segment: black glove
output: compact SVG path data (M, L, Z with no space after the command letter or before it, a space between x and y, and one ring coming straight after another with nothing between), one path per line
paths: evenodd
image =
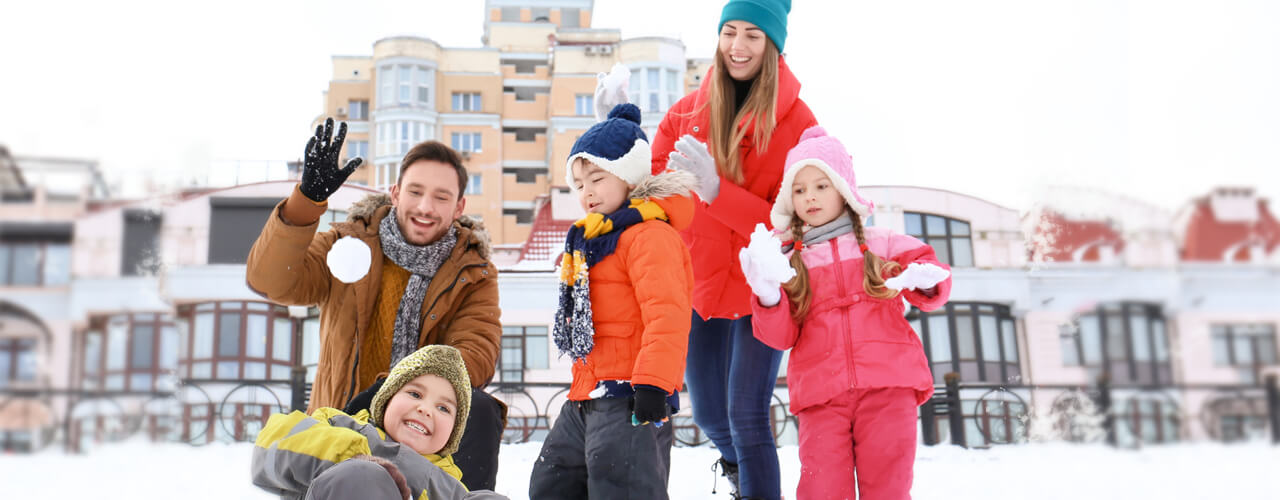
M634 420L641 425L660 422L670 417L670 408L666 400L669 395L666 391L650 385L635 385L632 407Z
M363 161L360 157L349 160L344 168L338 169L338 158L344 142L347 129L346 122L341 123L336 137L330 142L333 130L333 119L328 118L323 126L318 125L315 134L308 142L305 153L303 170L299 190L308 198L316 202L323 202L338 189Z
M354 396L343 408L343 412L349 415L353 415L357 413L361 410L370 410L371 404L373 398L381 388L386 378L378 378L371 386Z

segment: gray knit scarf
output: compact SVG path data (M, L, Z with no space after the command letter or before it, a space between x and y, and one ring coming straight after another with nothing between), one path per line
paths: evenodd
M457 227L451 224L448 232L437 241L423 246L412 245L406 241L397 224L395 207L380 222L379 230L382 252L396 264L410 272L411 276L400 300L395 321L391 357L391 366L417 349L420 332L420 317L426 291L431 281L445 259L449 257L457 241Z
M805 247L809 247L849 233L853 231L853 222L848 213L846 212L824 225L813 227L803 234L803 242Z

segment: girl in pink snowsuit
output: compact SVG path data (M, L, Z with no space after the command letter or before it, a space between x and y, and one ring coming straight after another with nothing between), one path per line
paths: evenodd
M753 328L757 339L778 350L792 348L787 373L791 412L799 418L799 452L802 468L796 496L801 499L854 498L855 487L863 500L909 499L916 445L917 407L933 393L933 382L919 336L905 319L903 299L926 312L945 305L951 285L949 268L937 260L931 247L914 238L879 227L863 228L861 219L870 216L873 204L858 195L850 157L841 143L818 127L808 129L787 156L782 186L771 213L773 225L788 242L786 246L760 226L740 255L743 271L757 298L753 303Z

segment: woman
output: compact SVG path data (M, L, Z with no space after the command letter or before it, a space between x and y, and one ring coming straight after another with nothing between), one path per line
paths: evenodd
M769 213L780 184L787 152L796 145L802 132L817 123L810 109L798 97L800 85L780 54L784 46L790 0L732 0L723 8L718 43L712 67L698 90L676 103L662 120L653 142L653 171L657 173L669 166L689 170L699 177L698 201L692 225L682 233L693 259L695 280L686 374L695 421L722 453L718 464L729 478L736 498L780 498L779 466L768 412L782 353L754 339L751 323L751 293L739 268L738 251L746 246L756 223L768 223Z

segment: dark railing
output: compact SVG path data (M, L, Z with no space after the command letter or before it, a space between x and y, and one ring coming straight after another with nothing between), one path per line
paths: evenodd
M1261 385L1113 386L1106 377L1100 377L1091 385L1034 385L966 384L952 372L919 411L924 444L933 445L945 441L962 446L984 446L1029 441L1032 409L1024 397L1033 390L1057 392L1039 426L1049 429L1055 439L1080 442L1102 441L1122 446L1121 429L1131 442L1166 442L1186 434L1185 425L1198 421L1212 440L1231 441L1265 436L1280 445L1280 388L1273 374ZM32 422L27 447L9 451L34 451L59 443L73 453L100 443L123 440L144 432L152 440L182 442L197 446L216 441L252 441L271 414L304 408L310 387L304 383L304 371L297 370L290 381L268 380L183 380L170 391L122 391L17 387L0 388L0 413L7 422ZM541 440L554 422L570 388L568 383L493 383L486 390L511 408L503 441L513 443ZM678 446L700 446L710 441L689 416L689 397L682 393L682 410L671 419ZM769 414L775 438L800 428L797 418L789 414L787 401L778 395L786 390L781 381ZM1190 390L1208 391L1197 411L1183 411L1173 393Z

